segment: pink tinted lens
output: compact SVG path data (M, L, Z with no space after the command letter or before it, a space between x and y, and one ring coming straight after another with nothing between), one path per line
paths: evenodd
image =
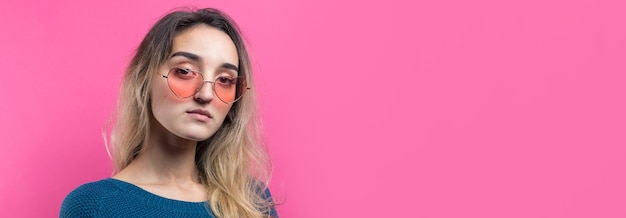
M192 71L184 69L178 68L173 68L168 75L168 84L170 88L174 94L181 98L185 98L193 96L196 92L203 82L203 78L199 73Z
M237 92L236 90L238 85L237 83L238 79L237 78L219 77L215 80L214 86L215 92L220 99L225 102L230 103L235 101Z

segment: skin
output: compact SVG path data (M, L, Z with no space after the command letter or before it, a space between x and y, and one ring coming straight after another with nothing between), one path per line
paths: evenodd
M221 126L232 105L221 101L214 95L211 83L206 83L199 92L189 98L182 99L175 96L169 88L166 80L160 76L168 73L171 68L178 67L186 68L202 73L205 80L213 81L215 77L222 75L237 76L237 71L231 68L238 67L238 54L234 44L227 34L207 25L199 24L181 33L174 38L172 52L169 59L162 65L150 84L151 90L151 107L153 114L150 121L150 132L144 141L146 146L129 165L117 174L113 178L128 182L156 195L172 199L191 202L199 202L208 200L205 188L197 178L198 172L194 161L197 142L210 138ZM208 111L211 115L210 119L198 119L198 115L189 111L200 109ZM190 58L183 55L174 55L182 52L195 55L199 59Z

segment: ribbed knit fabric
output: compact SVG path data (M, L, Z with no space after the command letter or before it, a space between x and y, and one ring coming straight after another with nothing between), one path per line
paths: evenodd
M159 196L149 192L135 185L119 180L110 178L82 185L77 188L66 197L61 206L60 217L191 217L215 217L210 208L206 202L188 202L170 199ZM274 209L271 213L272 217L277 217ZM265 192L268 196L270 192Z

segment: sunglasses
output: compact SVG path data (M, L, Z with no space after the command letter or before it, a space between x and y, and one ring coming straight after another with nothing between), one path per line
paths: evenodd
M165 78L171 91L179 98L189 98L199 92L205 83L211 83L213 92L219 99L225 103L230 104L238 101L249 88L248 88L244 77L219 76L213 81L204 80L204 78L202 74L198 72L183 68L172 68L167 75L161 75L161 77Z

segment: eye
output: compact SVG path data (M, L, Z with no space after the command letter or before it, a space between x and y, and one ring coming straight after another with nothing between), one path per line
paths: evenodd
M235 85L237 81L237 78L234 78L225 76L221 76L216 78L216 82L220 84L221 85L228 86Z
M173 69L172 70L173 76L180 79L194 79L197 75L197 74L189 69L179 68L175 68Z

